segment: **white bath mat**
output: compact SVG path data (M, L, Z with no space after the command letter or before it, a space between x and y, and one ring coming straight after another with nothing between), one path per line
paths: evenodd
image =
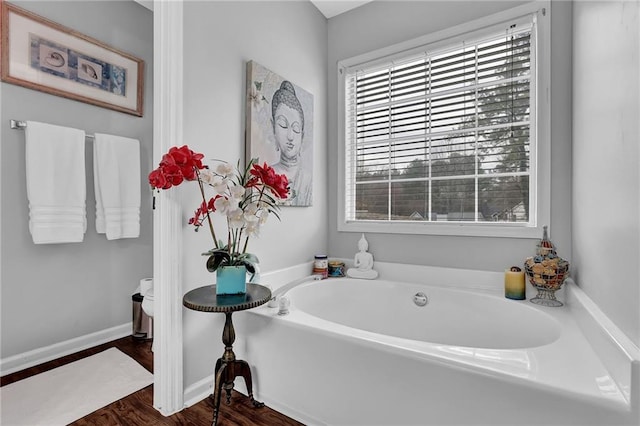
M0 388L0 424L4 426L25 425L33 426L38 425L52 426L57 425L66 425L153 383L153 375L131 358L114 347L97 354L5 386Z

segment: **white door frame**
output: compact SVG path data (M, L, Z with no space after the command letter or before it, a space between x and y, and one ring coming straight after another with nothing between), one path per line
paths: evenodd
M162 191L155 194L155 206L153 217L154 334L154 391L153 404L163 415L167 416L184 409L182 301L183 294L182 275L182 241L181 208L177 191ZM159 164L162 155L172 146L182 146L183 135L183 0L153 0L154 22L154 83L153 164Z

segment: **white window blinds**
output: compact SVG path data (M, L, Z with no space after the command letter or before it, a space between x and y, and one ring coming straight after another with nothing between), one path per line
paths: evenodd
M507 222L530 223L530 192L531 180L532 120L535 110L532 92L532 66L535 51L532 47L532 24L516 26L472 42L466 41L440 49L409 56L373 66L352 67L346 70L345 85L345 220L350 221Z

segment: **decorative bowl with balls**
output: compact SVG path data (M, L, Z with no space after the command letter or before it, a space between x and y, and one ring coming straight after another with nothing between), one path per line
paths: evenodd
M560 289L565 280L569 274L569 263L557 255L555 248L547 236L547 227L545 226L542 240L538 243L535 256L527 258L524 264L525 273L530 283L538 290L538 294L529 301L544 306L555 307L561 306L564 304L555 298L555 292Z

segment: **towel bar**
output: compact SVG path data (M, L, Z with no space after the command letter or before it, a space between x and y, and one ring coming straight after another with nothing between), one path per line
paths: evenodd
M27 126L27 122L18 120L11 119L10 122L10 128L13 129L20 130L24 130ZM96 137L93 135L87 134L86 133L85 138L93 140Z

